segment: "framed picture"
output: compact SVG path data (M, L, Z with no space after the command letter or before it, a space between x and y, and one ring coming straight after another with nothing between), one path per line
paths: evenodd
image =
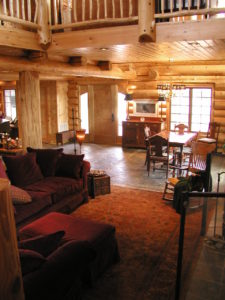
M133 102L133 115L136 116L156 117L158 116L158 106L156 101L150 100L141 100L139 101L137 100Z

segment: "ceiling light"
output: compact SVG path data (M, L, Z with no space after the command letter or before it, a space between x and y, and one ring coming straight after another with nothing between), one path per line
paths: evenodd
M100 48L99 49L99 50L104 51L108 50L108 48L102 47Z

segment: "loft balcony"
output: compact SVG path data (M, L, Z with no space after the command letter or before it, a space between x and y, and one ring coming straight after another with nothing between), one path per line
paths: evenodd
M68 49L87 47L99 47L111 45L137 44L139 42L151 42L156 43L186 41L225 39L225 33L222 29L225 25L225 8L224 1L204 0L158 0L154 1L140 0L68 0L0 0L0 45L33 50L44 50L48 49L49 53L59 53Z

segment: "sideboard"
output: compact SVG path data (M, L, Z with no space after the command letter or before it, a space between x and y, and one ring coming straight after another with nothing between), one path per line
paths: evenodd
M123 121L122 125L123 129L122 142L122 146L124 147L145 148L144 128L147 124L150 128L152 133L157 133L161 131L163 122L159 121L144 122L138 121Z

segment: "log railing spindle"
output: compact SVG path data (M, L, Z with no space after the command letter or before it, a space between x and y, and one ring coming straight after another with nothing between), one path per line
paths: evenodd
M35 10L34 19L34 23L37 23L38 14L39 4L38 0L35 0ZM49 18L50 20L50 15ZM50 7L49 8L50 10Z
M89 0L89 18L91 21L92 17L93 3L93 1L91 0Z
M170 11L172 14L173 10L173 0L170 0Z
M31 21L31 0L27 0L27 4L28 16L28 20Z
M112 15L114 19L115 17L115 0L112 0Z
M104 0L104 17L106 20L107 16L107 0Z
M100 7L99 0L97 0L97 17L98 21L100 17Z
M120 0L120 17L123 18L123 0Z
M82 0L82 21L85 21L85 0Z
M6 15L8 15L7 12L6 0L3 0L3 13Z
M131 17L133 12L133 5L132 0L129 0L129 17Z
M26 19L25 12L25 5L24 0L22 0L22 19L25 20Z
M57 14L58 16L57 11L57 2L59 1L55 0L54 0L53 4L54 18L54 23L55 25L58 24L58 19Z
M77 22L77 0L73 0L73 17L75 22Z
M20 9L19 0L17 0L16 3L16 17L19 18L20 18Z
M9 2L9 6L10 16L13 17L14 17L14 9L13 0L10 0Z

